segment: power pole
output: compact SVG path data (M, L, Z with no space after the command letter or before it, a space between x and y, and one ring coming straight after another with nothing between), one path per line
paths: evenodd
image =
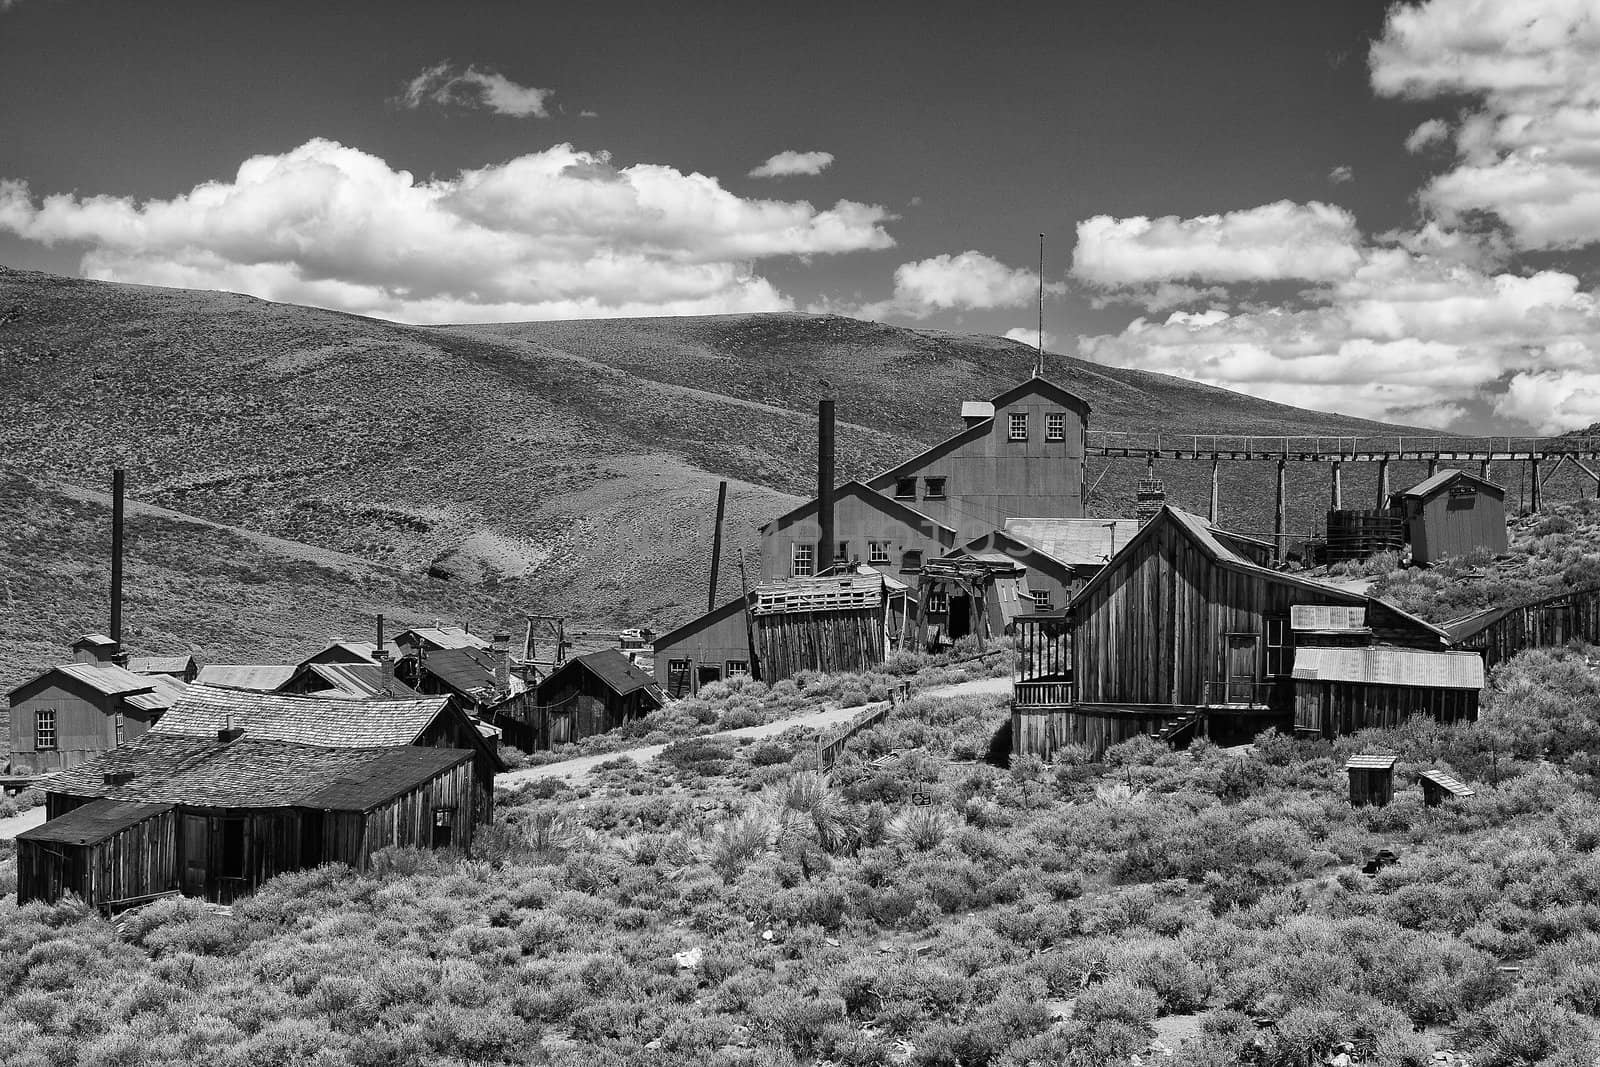
M725 509L727 481L719 481L708 597L708 612L715 610L722 542L722 533Z

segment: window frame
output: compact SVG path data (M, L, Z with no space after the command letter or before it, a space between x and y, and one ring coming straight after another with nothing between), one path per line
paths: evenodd
M843 562L847 563L850 561L849 540L840 540L837 545L838 553L837 551L836 562Z
M241 817L224 817L219 820L217 843L217 878L231 880L245 880L248 875L248 845L245 819Z
M894 499L917 499L917 480L915 476L909 477L900 477L895 480Z
M924 500L943 500L947 498L946 488L947 482L947 476L925 476L923 480L924 484Z
M1024 442L1029 439L1028 412L1009 412L1008 417L1008 442Z
M692 691L691 679L693 674L692 660L688 658L675 659L669 658L667 671L668 675L667 682L668 696L679 697ZM675 684L675 678L681 675L681 687Z
M1041 614L1053 612L1053 599L1050 591L1030 591L1029 595L1033 601L1035 614Z
M892 560L889 541L878 541L868 540L869 549L868 558L869 564L874 566L891 564Z
M923 563L923 551L915 549L907 549L902 552L900 568L901 573L920 573Z
M927 610L928 614L943 614L948 615L950 609L949 604L949 591L941 588L933 588L927 593L928 601Z
M1066 412L1047 412L1045 420L1045 441L1050 442L1065 442Z
M1289 615L1266 615L1263 620L1263 641L1265 678L1280 678L1292 675L1295 648L1294 635Z
M791 577L813 577L816 573L816 545L804 542L794 542L791 547ZM802 571L802 558L805 562Z
M59 730L57 709L52 706L38 708L35 712L34 741L34 751L49 752L59 751Z
M731 659L724 662L724 678L731 678L737 675L750 675L749 660L735 660Z

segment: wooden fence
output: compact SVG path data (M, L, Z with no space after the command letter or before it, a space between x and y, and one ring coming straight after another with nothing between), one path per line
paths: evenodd
M1454 645L1458 649L1481 652L1487 668L1527 648L1560 646L1576 638L1592 644L1600 644L1600 586L1568 592L1522 604L1510 609L1482 629L1463 638Z
M836 736L826 741L819 739L817 749L818 770L828 771L843 753L850 739L865 730L873 728L885 721L903 699L909 699L910 689L909 683L905 683L890 694L890 699L856 718Z
M777 612L752 616L753 639L763 681L772 682L787 678L807 669L833 673L862 671L882 664L885 657L884 606L853 610Z

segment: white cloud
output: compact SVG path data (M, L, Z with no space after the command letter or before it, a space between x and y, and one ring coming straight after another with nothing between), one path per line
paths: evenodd
M791 150L785 150L771 157L751 170L748 176L754 178L776 178L796 176L813 176L819 174L833 163L835 158L831 153L822 151L799 152Z
M1577 248L1600 239L1600 7L1591 0L1428 0L1418 5L1400 4L1390 10L1383 34L1369 52L1372 86L1381 94L1417 99L1469 97L1479 101L1453 128L1457 166L1431 181L1421 192L1420 201L1438 220L1454 225L1478 211L1492 212L1504 221L1519 246L1530 249ZM1406 143L1414 151L1452 136L1450 128L1436 118L1418 126Z
M521 85L492 70L468 66L458 69L446 61L424 69L407 84L398 100L404 106L415 109L427 104L486 110L514 117L549 117L546 102L554 94L552 90Z
M871 319L901 316L921 319L939 312L1015 307L1033 302L1038 296L1039 275L1034 271L1023 268L1012 268L985 254L970 250L956 255L946 254L902 264L895 270L893 295L886 301L864 305L853 312L861 317ZM1061 283L1046 283L1046 293L1059 294L1066 290Z
M1441 119L1436 118L1426 120L1418 125L1408 136L1404 145L1409 153L1419 153L1433 146L1447 142L1451 132L1449 124Z
M1349 165L1339 165L1332 168L1328 174L1328 181L1332 184L1343 184L1353 181L1355 176L1353 167Z
M1007 339L1019 342L1028 346L1038 348L1040 332L1037 328L1023 328L1019 327L1007 330L1003 336ZM1057 337L1048 331L1044 331L1043 338L1043 344L1046 349L1052 349L1057 343Z
M1281 201L1246 210L1182 219L1175 216L1117 218L1101 215L1079 222L1072 272L1076 278L1106 290L1126 291L1135 296L1160 283L1193 280L1211 282L1260 282L1290 279L1325 281L1346 277L1360 264L1362 239L1354 217L1341 207L1315 202L1304 204Z
M1538 432L1554 434L1574 429L1582 429L1600 422L1600 371L1566 369L1547 371L1518 373L1509 381L1506 393L1498 399L1495 409L1498 414L1522 420L1536 427Z
M34 242L86 245L81 267L86 276L112 280L235 290L274 299L417 322L471 321L776 310L793 305L752 267L759 258L845 253L894 245L883 224L891 217L884 208L844 200L822 211L804 201L740 199L711 177L648 163L616 168L605 153L584 152L564 144L444 179L420 182L369 153L317 138L289 152L246 159L232 180L207 182L170 199L138 203L127 197L54 194L36 200L25 183L0 181L0 229Z

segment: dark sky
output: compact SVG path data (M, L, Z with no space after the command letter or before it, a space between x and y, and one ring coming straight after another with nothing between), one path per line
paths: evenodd
M997 333L1035 325L1029 276L974 296L959 278L941 300L938 279L896 293L896 267L973 251L1013 272L1034 270L1039 232L1048 232L1046 332L1055 349L1073 351L1078 337L1117 336L1137 316L1161 323L1175 306L1194 314L1219 301L1235 315L1270 298L1302 312L1304 279L1245 278L1253 287L1176 304L1107 301L1106 280L1070 272L1078 225L1089 218L1225 216L1278 202L1335 204L1357 220L1356 240L1418 227L1429 217L1417 195L1450 159L1406 149L1407 136L1426 119L1452 116L1473 93L1377 94L1368 49L1386 32L1384 2L1228 2L758 4L146 2L135 0L0 0L0 178L13 180L10 215L0 199L0 264L131 280L208 285L410 319L556 317L576 312L737 310L775 299L798 309L825 307L909 324ZM385 277L379 263L435 238L408 235L401 250L358 255L339 243L394 216L361 215L362 193L343 215L309 220L278 202L237 208L225 224L186 201L183 218L155 236L126 230L144 202L169 203L207 182L231 183L247 158L286 155L315 139L336 142L423 181L447 182L567 143L579 154L610 153L603 170L668 167L673 184L702 174L731 201L809 202L819 214L844 199L878 211L832 248L778 237L755 253L703 216L616 220L577 192L557 234L546 218L526 248L459 292L416 270ZM545 117L498 114L489 106L397 102L410 80L436 65L493 72L520 86L549 89ZM1295 374L1256 390L1249 371L1209 365L1186 350L1167 369L1280 398ZM1514 368L1500 366L1450 415L1474 425L1530 425L1486 414ZM814 174L763 180L747 172L783 150L830 152L833 164ZM468 214L510 210L506 196L548 206L544 194L509 172L499 200L475 201ZM655 264L660 284L619 296L634 254ZM1326 398L1361 415L1388 410L1344 384ZM741 303L728 296L731 275L767 282ZM115 198L125 214L108 221L93 197ZM40 213L55 194L72 194L51 222ZM585 287L616 256L618 279ZM533 283L539 264L566 280ZM1174 280L1207 289L1205 272ZM1484 270L1532 270L1502 259ZM352 297L341 284L372 287Z

